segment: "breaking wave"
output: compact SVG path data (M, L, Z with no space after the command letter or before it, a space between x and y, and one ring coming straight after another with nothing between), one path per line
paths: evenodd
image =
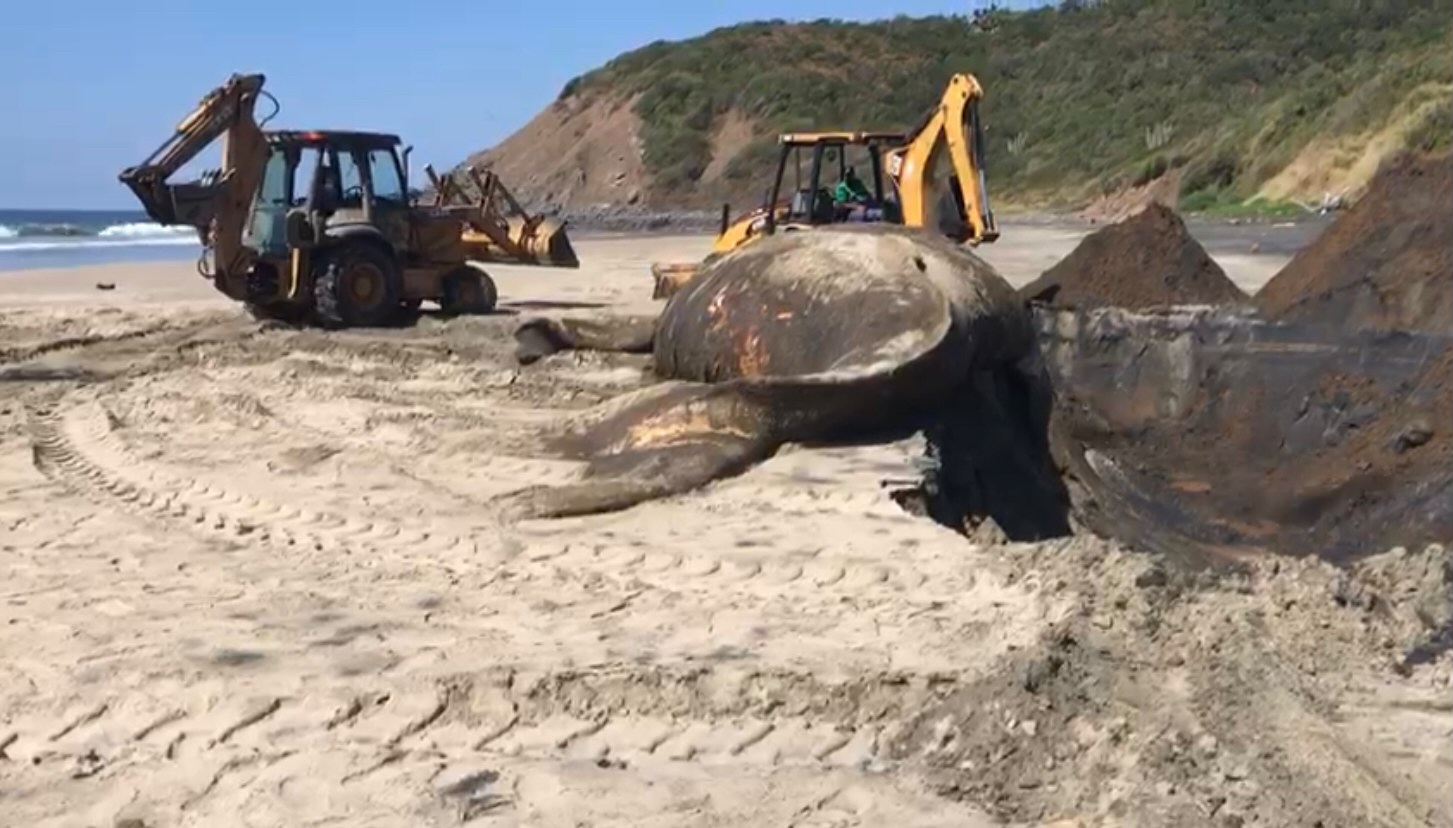
M196 229L187 226L170 227L144 222L129 222L96 227L67 223L30 223L13 226L0 224L0 250L33 250L78 247L149 245L175 245L198 244Z

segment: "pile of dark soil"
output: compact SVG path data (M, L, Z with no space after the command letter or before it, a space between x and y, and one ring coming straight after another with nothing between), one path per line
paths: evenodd
M1040 278L1019 290L1022 299L1062 308L1090 308L1110 305L1136 310L1175 305L1216 305L1242 303L1248 299L1190 234L1177 213L1159 203L1152 203L1144 210L1084 238L1071 254L1044 273Z
M1358 204L1335 221L1316 241L1304 249L1256 295L1257 304L1269 319L1365 330L1418 330L1453 334L1453 223L1448 214L1453 201L1453 153L1436 156L1404 155L1385 163Z

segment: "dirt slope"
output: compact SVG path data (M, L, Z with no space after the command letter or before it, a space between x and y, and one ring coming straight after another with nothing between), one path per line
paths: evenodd
M1020 289L1020 296L1059 307L1097 307L1106 305L1134 309L1171 305L1236 303L1247 299L1191 235L1177 214L1162 204L1153 202L1140 212L1087 236L1071 254L1044 273L1040 278Z
M1453 223L1448 216L1453 200L1453 153L1434 156L1404 155L1383 166L1362 199L1297 256L1256 295L1256 301L1268 318L1373 330L1406 328L1453 334Z
M465 163L491 166L521 200L532 209L550 208L575 209L606 203L621 205L637 203L649 179L641 160L638 118L633 114L631 99L598 95L590 98L573 97L557 101L495 147L468 157Z
M1181 183L1184 177L1183 170L1172 170L1150 182L1105 194L1095 199L1078 212L1079 217L1095 223L1111 223L1121 221L1138 212L1154 202L1174 210L1178 207Z
M470 156L465 163L493 167L520 200L532 209L559 210L573 216L596 218L601 209L656 206L680 208L683 203L680 198L664 198L654 187L654 178L644 163L640 119L633 110L634 98L612 95L570 96L552 104L498 145ZM710 160L701 175L702 204L718 207L717 198L743 195L722 190L728 165L752 140L760 127L754 119L734 110L722 115L710 139ZM751 184L752 195L757 195L755 179ZM764 165L762 175L770 175L771 169ZM709 214L714 225L716 213Z

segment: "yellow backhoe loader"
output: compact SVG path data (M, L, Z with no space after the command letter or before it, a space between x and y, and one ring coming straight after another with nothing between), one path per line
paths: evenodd
M174 135L141 164L125 169L119 176L141 202L148 216L159 224L195 226L204 249L198 268L223 294L243 302L255 316L297 322L311 320L327 327L386 325L426 300L437 302L446 313L487 313L495 307L498 290L480 262L578 267L578 261L561 224L526 214L497 180L471 204L436 176L434 204L414 204L409 186L408 154L397 136L373 132L305 130L265 131L253 116L259 96L277 102L263 90L263 74L234 75L212 92L177 126ZM192 182L170 183L166 180L218 137L224 137L221 167Z
M976 77L956 73L950 79L939 101L928 111L916 128L907 132L834 132L790 133L779 136L780 153L775 177L763 205L731 221L729 205L723 205L721 226L707 260L777 231L794 232L843 222L876 221L936 229L956 242L972 245L995 241L999 234L988 200L984 162L984 144L977 104L984 94ZM695 274L699 264L654 264L655 298L669 297ZM866 164L870 177L861 179L853 155Z

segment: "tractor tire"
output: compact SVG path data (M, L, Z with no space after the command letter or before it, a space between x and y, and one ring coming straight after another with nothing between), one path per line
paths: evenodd
M306 321L308 311L306 306L290 302L280 296L279 277L270 269L262 269L249 274L246 281L246 288L248 300L244 302L244 311L253 319L260 322L275 322L295 325Z
M396 264L386 251L372 243L355 243L342 246L327 256L313 282L314 312L321 325L330 328L383 326L397 319L401 310L401 279Z
M439 304L446 315L477 315L488 314L495 309L498 299L498 290L491 277L481 269L465 264L442 277L442 296Z

